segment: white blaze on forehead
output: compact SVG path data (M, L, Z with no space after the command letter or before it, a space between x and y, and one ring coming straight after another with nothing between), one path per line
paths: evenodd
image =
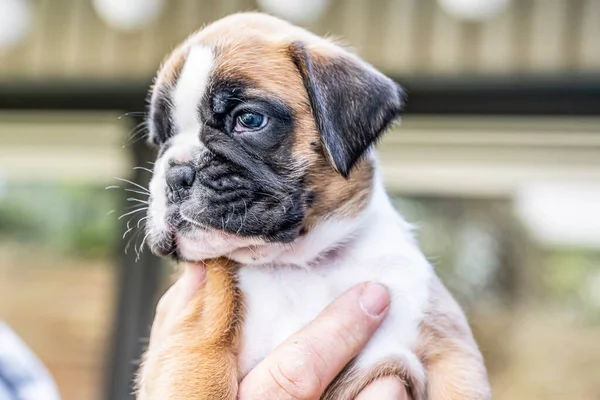
M151 194L150 219L155 228L159 230L166 229L164 217L167 210L166 185L165 176L171 162L178 163L190 162L195 151L202 147L199 137L201 128L201 122L199 112L199 107L201 100L205 93L214 63L214 58L210 48L203 46L192 46L189 52L174 89L171 94L172 104L172 114L175 125L175 130L173 138L171 138L168 149L155 164L154 173L149 186Z
M214 59L211 48L204 46L197 45L191 47L172 94L174 122L179 133L184 133L191 132L198 133L200 129L200 117L198 112L201 99L205 93L214 63Z

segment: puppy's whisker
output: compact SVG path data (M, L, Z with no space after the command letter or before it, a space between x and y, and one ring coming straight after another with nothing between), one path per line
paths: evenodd
M119 120L125 117L132 116L146 116L147 114L147 112L128 112L123 114L117 118Z
M127 254L132 242L136 236L136 235L139 231L135 234L130 236L129 240L127 242L124 250L125 254ZM127 222L127 226L129 226L131 222L131 220L130 218ZM123 239L125 239L125 235L124 234Z
M149 205L149 202L144 200L139 199L134 197L130 197L126 199L128 200L126 201L142 203L148 205Z
M146 171L152 174L154 173L154 171L148 168L140 166L137 166L132 169L134 170L141 170Z
M126 188L125 191L130 192L131 192L142 195L149 197L150 195L149 193L143 192L133 189Z
M248 246L247 248L254 256L258 258L259 256L259 255L256 251L252 246Z
M128 240L124 250L125 255L126 254L128 254L128 251L131 245L132 239L133 241L133 236L128 239L130 240Z
M144 205L136 203L135 203L125 207L124 208L125 211L129 211L137 208ZM148 207L150 206L148 205L147 205Z
M121 189L121 187L117 185L112 185L105 187L105 191L106 190Z
M235 205L233 205L232 208L233 208L232 213L228 213L227 218L225 222L225 224L228 224L230 219L231 219L231 217L235 215Z
M147 207L142 207L137 209L136 209L132 211L126 213L120 216L118 219L119 220L129 215L131 215L141 211L145 211L149 208Z
M137 228L140 229L140 224L144 221L148 219L148 216L146 216L144 217L139 220L138 220L137 224Z
M142 241L139 247L139 251L137 255L139 259L140 254L143 252L145 243L147 239L148 238L150 233L148 233L150 232L146 233L142 240Z
M136 254L136 256L135 261L138 262L140 258L141 252L141 248L138 247L137 244L140 233L140 232L138 229L135 234L133 239L134 241L134 250Z
M240 232L246 220L248 212L247 205L246 201L243 198L242 200L244 204L244 215L241 221L240 228Z
M114 179L127 183L128 183L144 191L148 194L150 194L150 193L149 189L139 184L134 182L127 179L115 177Z
M130 133L127 142L122 146L125 147L134 143L145 136L145 132L149 131L148 130L147 123L146 119L134 127Z
M126 225L128 229L125 231L122 237L122 239L126 239L125 238L129 232L130 232L136 227L134 226L129 227L131 226L129 226L130 222L130 220L129 220Z
M180 212L181 217L186 221L200 227L205 228L206 226L200 223L194 218L191 216L186 215L189 210L189 206L188 208L182 208ZM196 214L200 214L204 212L207 208L203 208L203 209L196 212Z

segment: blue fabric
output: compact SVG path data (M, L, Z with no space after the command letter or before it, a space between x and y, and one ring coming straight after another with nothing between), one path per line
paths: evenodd
M48 372L41 363L18 336L5 324L0 321L0 400L61 400L56 387Z

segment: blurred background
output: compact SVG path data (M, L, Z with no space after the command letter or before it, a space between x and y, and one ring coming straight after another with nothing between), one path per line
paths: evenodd
M133 193L105 187L126 185L114 177L124 177L145 186L150 174L134 166L148 167L153 155L143 144L145 96L155 70L168 51L201 25L236 11L261 10L281 16L321 34L332 34L353 46L360 55L408 88L408 105L402 125L389 132L379 146L385 181L400 211L416 225L424 251L467 312L489 368L495 400L600 399L600 0L0 0L0 318L12 326L49 368L65 400L130 399L130 381L151 321L155 301L169 283L174 268L139 250L142 238L135 227L143 214L125 200Z

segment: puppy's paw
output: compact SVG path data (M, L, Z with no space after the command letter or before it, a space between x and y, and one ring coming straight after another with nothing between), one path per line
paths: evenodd
M169 338L158 346L148 351L139 373L138 384L138 400L232 400L236 398L238 382L234 356L225 350L220 351L208 344L206 348L211 349L212 353L195 346L186 346L185 343L193 342L193 338L177 334Z
M139 372L138 385L138 400L232 400L236 398L239 379L236 354L239 340L239 333L241 321L241 299L234 286L231 265L225 260L214 260L206 264L206 277L204 286L173 323L158 336L153 334L150 345Z

